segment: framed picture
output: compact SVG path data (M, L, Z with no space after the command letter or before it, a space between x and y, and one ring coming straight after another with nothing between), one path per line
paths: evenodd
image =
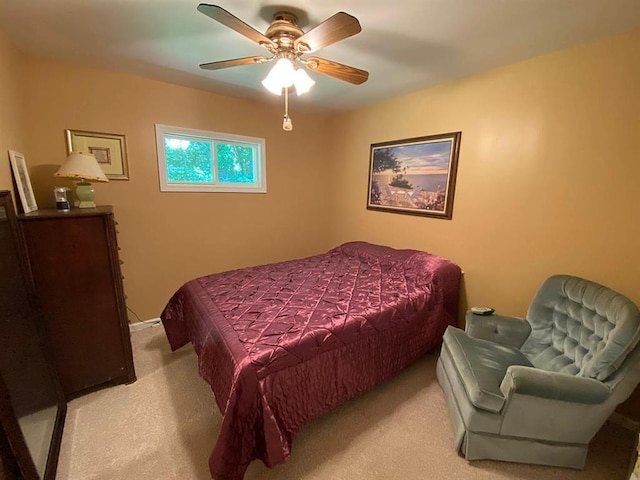
M118 134L111 134L85 131L71 130L65 130L67 149L67 153L76 152L81 152L91 154L95 156L106 176L111 180L128 180L129 178L125 136Z
M367 208L371 210L375 210L448 219L452 218L453 201L458 160L461 132L450 133L372 144L371 146Z
M9 152L11 166L22 209L24 213L28 213L38 209L32 187L24 155L11 149Z

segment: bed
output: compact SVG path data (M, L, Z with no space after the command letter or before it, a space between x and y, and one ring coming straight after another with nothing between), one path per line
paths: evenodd
M191 342L197 354L200 374L210 385L222 415L221 429L209 460L211 476L217 480L241 480L248 465L253 459L260 459L269 467L285 462L290 455L292 436L306 423L351 398L387 380L440 343L447 325L456 324L461 271L458 266L445 258L413 250L401 250L360 242L349 242L318 256L214 274L189 281L175 293L160 316L173 351Z

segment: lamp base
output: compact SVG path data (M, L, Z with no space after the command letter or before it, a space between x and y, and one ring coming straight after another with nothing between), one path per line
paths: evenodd
M76 186L75 192L79 202L78 208L94 208L97 206L94 202L95 195L95 191L91 183L85 181L79 182Z

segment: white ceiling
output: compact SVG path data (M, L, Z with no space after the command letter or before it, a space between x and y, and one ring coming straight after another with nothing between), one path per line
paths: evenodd
M293 101L302 106L330 109L348 109L358 107L549 52L577 45L599 38L640 28L640 0L348 0L325 0L321 2L308 0L207 0L224 8L261 32L265 32L276 6L287 6L303 12L301 26L306 31L338 11L344 11L358 18L362 27L362 33L320 50L317 55L369 71L370 79L362 85L356 86L315 73L310 74L318 82L310 93ZM242 97L277 102L281 100L265 91L260 83L271 64L242 66L218 71L202 71L198 64L239 57L265 54L266 50L197 11L197 0L0 0L0 28L22 52L73 63L132 73L151 78Z

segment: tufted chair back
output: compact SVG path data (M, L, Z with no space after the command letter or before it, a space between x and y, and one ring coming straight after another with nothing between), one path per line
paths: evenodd
M529 309L526 318L533 330L521 349L534 366L541 369L596 379L602 381L606 379L617 369L640 339L640 312L635 304L625 297L597 283L567 275L557 275L549 278L540 288Z

